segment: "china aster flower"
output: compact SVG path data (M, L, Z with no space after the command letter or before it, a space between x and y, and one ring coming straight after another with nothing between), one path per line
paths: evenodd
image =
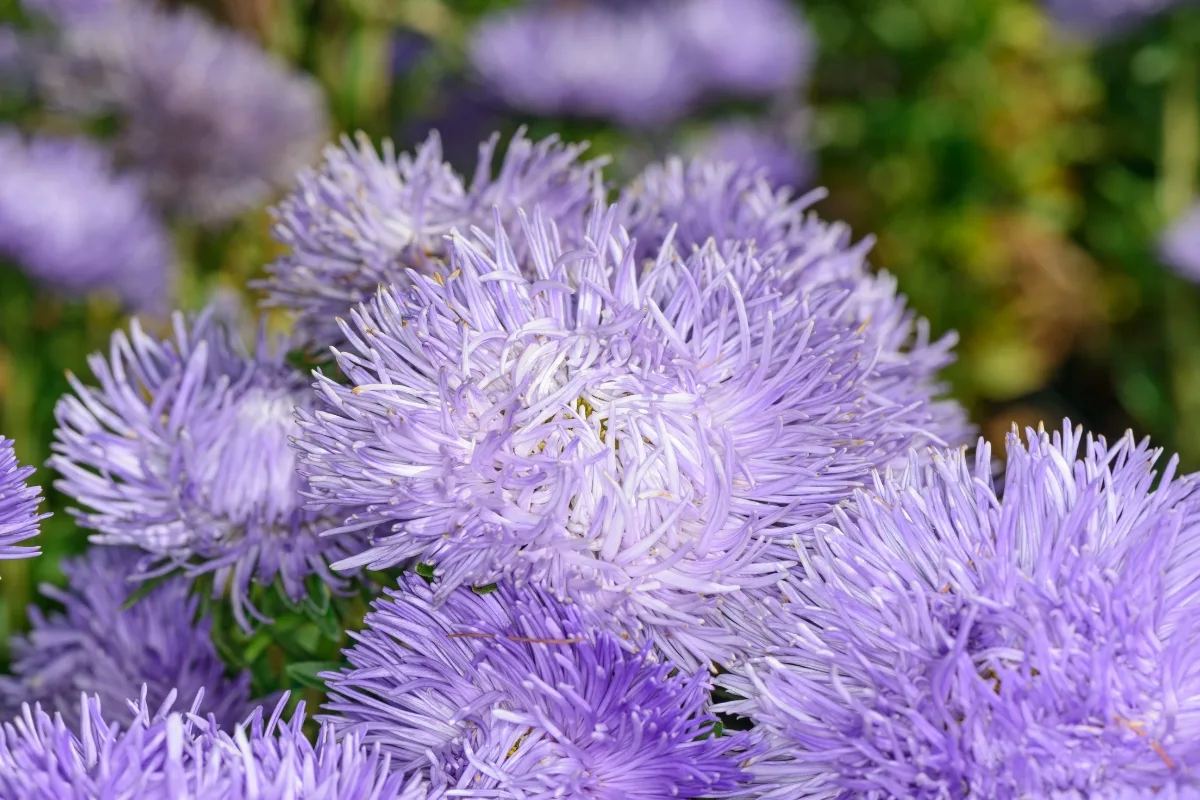
M143 554L136 549L93 546L84 557L65 560L62 566L69 584L66 590L44 585L42 595L62 605L63 610L46 616L34 605L28 610L32 631L12 640L12 677L0 678L0 690L9 708L18 709L22 703L38 703L61 714L71 727L77 726L80 694L99 696L111 715L118 714L128 700L137 699L145 686L147 700L157 706L174 690L188 697L207 687L201 713L214 715L222 726L240 721L249 709L249 675L228 679L211 639L209 619L197 620L197 601L184 579L170 578L127 607L137 586L131 579Z
M815 42L796 4L783 0L683 0L675 22L679 35L683 38L691 62L702 69L705 90L736 96L766 96L778 93L795 92L812 67L816 51Z
M1176 479L1174 459L1155 480L1156 451L1128 436L1112 447L1066 424L1061 434L1010 434L1003 498L991 486L990 447L980 445L973 468L964 452L943 452L925 467L915 461L905 473L884 476L814 538L772 628L776 644L742 674L721 679L739 699L723 709L749 716L771 741L773 754L753 768L764 797L1078 797L1193 796L1200 788L1194 768L1200 755L1200 568L1200 495L1197 476Z
M954 332L933 340L928 323L909 309L893 275L872 270L866 260L874 238L852 242L850 227L840 222L827 223L809 209L824 193L820 189L795 198L789 189L775 189L760 167L744 162L673 158L649 168L626 188L621 196L622 221L636 241L640 258L654 258L668 237L684 253L706 245L711 238L721 250L737 249L752 241L759 250L759 259L781 273L787 291L807 291L817 287L837 287L848 293L842 319L857 327L876 350L874 371L866 380L875 392L910 410L894 423L908 429L915 447L927 433L928 444L965 444L974 433L964 411L955 401L937 399L946 392L937 374L953 360Z
M291 251L268 268L271 278L264 283L271 304L293 310L298 330L311 342L323 347L341 341L337 318L371 297L379 286L408 283L407 270L432 272L445 260L445 237L453 230L469 231L473 226L488 224L496 207L506 219L515 218L515 209L537 207L559 223L564 234L582 227L582 215L598 192L601 161L580 161L586 145L565 145L554 136L534 144L520 132L512 138L493 178L497 135L481 145L476 173L469 181L444 162L439 138L435 131L413 154L395 154L391 141L385 141L380 154L365 136L328 147L320 170L300 175L300 187L277 206L274 236Z
M1102 37L1114 35L1175 6L1187 4L1195 0L1046 0L1047 12L1066 31L1090 37Z
M880 380L877 355L845 313L852 294L837 288L801 293L785 291L785 277L748 247L724 252L710 246L682 258L670 246L644 271L611 209L590 218L587 248L565 248L546 219L521 219L528 258L518 257L499 219L492 235L452 239L449 273L414 277L409 290L385 289L342 328L350 348L334 353L351 386L319 375L320 410L300 410L302 464L317 508L329 503L352 515L329 532L336 538L378 528L353 556L336 566L382 568L415 559L435 565L440 591L502 580L543 585L559 596L609 610L624 607L651 631L660 647L683 665L735 659L742 646L740 632L715 624L723 596L777 584L795 558L792 541L914 441L940 441L911 406L911 389Z
M314 158L327 137L328 124L322 93L315 80L295 72L239 33L217 27L201 13L188 7L169 11L144 3L112 3L110 12L70 16L39 62L40 85L54 107L78 114L112 114L120 119L114 147L123 163L142 175L151 195L162 207L207 223L224 221L268 199L275 189L291 185L294 175Z
M668 664L654 662L648 649L634 650L608 631L596 631L579 605L565 605L538 590L517 591L504 584L486 595L461 587L439 605L425 580L410 573L375 606L346 656L351 667L325 676L330 688L327 723L391 755L397 768L429 770L445 783L449 794L464 790L477 797L684 798L724 796L746 779L741 762L754 754L745 733L726 737L711 735L716 719L705 712L710 685L706 674L681 675Z
M24 707L21 715L0 727L0 796L38 800L116 800L120 798L226 800L427 800L423 783L391 771L389 758L376 748L364 748L352 733L339 742L326 726L313 746L300 729L305 717L302 702L289 722L282 722L283 700L266 720L261 707L242 725L225 730L195 713L171 711L174 694L154 712L144 698L130 704L134 719L126 726L107 721L99 697L81 697L78 725L68 725L60 715L50 716L40 706Z
M642 3L609 2L537 2L483 19L472 36L469 55L476 72L489 87L513 107L544 115L568 114L610 119L630 127L656 127L679 119L713 93L761 95L795 88L808 70L813 49L803 20L786 0L648 0Z
M109 290L134 310L160 312L168 297L173 256L167 232L148 206L141 182L133 178L114 174L109 154L97 145L84 139L33 138L28 140L13 129L0 130L0 160L6 166L0 174L0 254L12 260L35 281L70 295Z
M21 467L16 459L12 440L0 437L0 560L32 557L40 554L40 548L35 546L25 546L18 544L38 535L39 523L50 514L37 514L38 505L41 501L40 487L27 485L28 478L34 473L33 467Z
M1191 280L1200 280L1200 206L1194 206L1172 224L1159 240L1159 254L1163 261L1181 275Z
M239 621L246 626L249 583L281 580L284 591L295 600L306 595L305 579L314 574L337 590L345 582L327 569L327 560L343 557L342 542L320 539L317 532L341 520L339 514L328 520L303 509L305 484L296 471L297 455L288 440L299 432L293 416L294 407L312 408L314 398L304 374L286 364L284 346L272 348L262 334L254 353L247 352L240 340L206 314L190 321L176 313L173 339L159 340L133 322L129 333L115 332L108 359L97 353L88 360L99 386L89 388L73 375L68 376L75 393L58 401L54 466L62 477L56 485L82 507L74 512L82 526L94 530L94 543L138 547L156 557L158 573L176 566L189 575L213 572L216 591L228 586Z

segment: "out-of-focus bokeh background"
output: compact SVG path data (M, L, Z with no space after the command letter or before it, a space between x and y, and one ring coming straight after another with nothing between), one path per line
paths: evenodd
M253 332L256 295L247 285L278 252L267 208L333 136L358 130L408 151L436 128L448 159L469 175L482 139L526 125L535 138L554 132L612 155L614 184L672 151L757 160L779 186L829 189L817 210L877 239L871 262L892 272L936 333L959 330L958 361L946 377L985 434L1065 416L1112 437L1130 428L1180 455L1185 469L1200 469L1200 295L1189 276L1200 276L1200 216L1190 216L1200 168L1200 7L1161 0L574 0L222 0L158 5L146 0L0 0L0 433L15 440L19 460L41 467L50 453L56 399L68 388L67 371L88 375L87 359L136 311L148 328L162 329L171 308L197 309L213 301ZM39 541L49 558L1 563L0 642L5 642L40 580L57 580L58 556L84 545L60 495L47 485L50 518Z

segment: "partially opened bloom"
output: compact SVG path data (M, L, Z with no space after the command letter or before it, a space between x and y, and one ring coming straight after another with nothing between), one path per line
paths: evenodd
M280 581L290 598L305 596L305 579L314 574L337 589L343 583L327 569L327 560L343 557L342 542L320 539L317 533L342 517L325 519L303 508L305 483L296 470L297 456L289 441L298 431L293 415L295 407L312 407L314 398L304 374L286 364L284 347L272 348L262 335L253 353L207 313L191 321L176 313L173 339L159 340L133 322L129 333L115 332L108 359L97 353L88 360L99 386L91 388L69 375L74 393L61 399L57 407L56 454L50 461L62 476L57 486L81 505L75 514L82 525L95 531L93 542L138 547L156 557L161 572L177 566L190 575L213 571L217 591L228 586L238 618L246 625L249 583Z
M377 601L353 647L346 652L351 667L326 676L331 690L327 723L390 754L397 768L428 771L453 794L456 789L477 797L686 798L725 796L746 780L741 762L752 756L746 735L712 736L716 719L705 711L710 686L707 676L677 674L670 665L653 661L648 650L633 651L611 633L596 630L578 605L563 605L539 590L518 591L504 585L484 596L464 587L455 591L440 606L422 578L408 574L388 597Z
M68 14L56 42L48 46L38 65L41 87L55 107L78 114L113 113L119 120L115 146L121 161L142 176L152 197L163 207L206 223L224 221L268 199L274 190L291 185L294 175L314 158L329 134L322 90L310 77L291 71L289 67L237 32L221 29L195 9L164 10L148 3L110 3L106 13Z
M703 661L728 662L741 650L740 633L715 624L723 596L776 584L795 558L790 542L914 441L939 441L936 433L921 428L907 386L882 390L875 353L845 314L853 295L836 287L804 294L786 291L780 274L748 247L723 253L711 246L682 259L668 246L646 271L610 211L592 216L586 248L566 248L545 219L522 220L522 237L529 255L520 259L498 220L493 235L453 239L448 275L416 276L410 290L385 289L343 329L352 350L335 353L351 387L320 376L321 410L301 412L303 463L315 500L354 512L334 533L340 537L377 525L379 530L341 566L382 568L416 558L435 565L440 591L503 580L544 585L557 595L609 610L628 605L664 650L689 667Z
M445 263L447 234L456 229L464 232L489 222L496 207L505 219L515 219L516 209L536 207L560 224L563 234L581 230L583 215L599 190L599 161L581 161L586 145L565 145L554 136L535 143L518 133L509 143L504 158L494 165L498 135L481 144L477 169L469 181L443 160L439 137L434 133L412 154L396 154L390 141L384 142L381 154L365 136L328 147L320 170L301 174L299 187L276 207L274 236L291 251L267 268L271 276L264 284L271 304L293 310L298 331L311 343L322 347L341 342L337 318L371 297L379 286L408 283L407 270L433 272Z
M883 476L831 525L820 530L773 625L775 645L743 673L722 680L740 699L723 709L749 716L771 741L773 755L753 767L764 797L1068 797L1193 796L1200 788L1195 768L1200 756L1200 489L1196 475L1177 480L1173 459L1156 482L1152 466L1159 454L1129 436L1111 447L1066 425L1061 435L1030 431L1025 444L1015 431L1009 438L1003 498L991 486L990 447L980 446L973 468L963 452L942 452L926 467L915 462L904 474Z
M266 719L261 707L242 725L224 729L194 713L172 711L173 695L156 712L144 698L129 705L134 717L127 726L105 721L114 709L104 709L98 697L80 697L79 724L67 724L59 714L52 717L39 706L25 706L21 715L0 727L0 796L36 800L94 800L195 798L199 800L427 800L423 782L392 771L389 758L376 748L364 748L353 733L338 742L329 727L323 728L314 746L301 731L305 716L302 702L290 721L282 722L283 700Z
M167 231L147 203L143 186L137 179L114 174L111 156L97 144L83 139L26 138L12 129L0 131L0 225L0 255L12 260L35 281L55 290L74 295L107 290L134 310L161 313L168 299L174 257Z
M85 556L62 563L69 584L66 590L44 585L42 594L62 605L62 611L46 615L36 607L29 607L31 632L13 638L11 677L0 678L0 691L9 710L34 702L63 715L70 727L77 726L81 694L99 696L112 718L120 717L127 701L137 699L145 687L147 701L157 706L173 691L190 697L207 688L200 713L214 715L221 725L231 725L241 720L249 710L249 674L228 679L210 636L211 621L197 619L197 601L183 578L171 578L125 608L138 584L133 582L138 560L145 557L139 550L113 547L91 547Z
M37 536L40 522L49 514L38 515L37 510L41 500L41 489L36 486L29 486L27 481L34 471L32 467L21 467L16 459L12 440L0 437L0 560L32 557L40 554L40 547L19 544Z

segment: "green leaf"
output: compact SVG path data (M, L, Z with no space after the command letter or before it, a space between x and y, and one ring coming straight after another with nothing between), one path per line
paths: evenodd
M325 683L318 675L323 672L335 671L342 667L341 663L333 661L307 661L305 662L297 662L287 665L285 672L288 678L303 686L320 690L325 690Z

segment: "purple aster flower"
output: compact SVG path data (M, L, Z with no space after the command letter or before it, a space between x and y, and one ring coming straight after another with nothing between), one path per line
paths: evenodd
M81 525L99 532L92 538L96 543L137 546L157 557L163 572L175 565L190 575L213 571L217 592L228 585L239 621L246 626L249 582L269 583L278 577L287 595L298 600L306 594L305 579L315 574L338 590L345 583L327 569L327 559L343 557L343 542L319 539L318 533L345 515L324 519L303 509L305 484L297 472L297 455L288 440L299 432L292 413L295 407L312 408L314 397L303 374L286 365L284 347L272 349L261 334L256 351L248 354L239 339L205 314L190 323L176 313L173 340L161 340L145 333L135 319L128 335L122 330L113 335L109 359L95 353L88 361L100 386L92 389L69 375L75 393L58 401L54 466L62 476L56 485L84 508L75 512Z
M1162 260L1179 274L1193 281L1200 281L1200 204L1190 209L1172 224L1162 236L1159 242L1159 253Z
M704 70L704 89L734 95L763 96L795 91L811 69L816 53L815 41L796 5L788 0L685 0L680 3L676 23L685 42L692 62Z
M740 762L756 754L744 733L726 737L710 735L716 719L705 712L710 685L706 674L680 675L669 665L653 661L648 650L632 651L611 633L594 631L578 605L563 605L539 590L518 591L503 585L485 596L462 587L440 604L423 579L409 573L386 599L377 600L356 643L346 654L352 667L326 676L331 692L329 724L391 755L399 769L429 769L446 784L450 794L469 789L472 797L688 798L721 796L738 788L746 776Z
M694 149L698 161L719 163L730 162L760 171L771 187L802 186L809 183L812 172L812 165L807 153L802 152L777 132L762 124L743 119L718 124L712 128Z
M613 2L535 3L485 19L475 30L469 56L478 75L511 106L544 115L572 114L610 119L633 127L656 127L682 117L711 93L762 95L795 88L810 66L813 47L802 18L786 0L650 0L637 4Z
M26 140L17 131L0 129L0 160L6 166L0 174L0 253L12 259L37 282L67 293L80 294L103 290L111 291L135 311L161 312L168 297L173 254L166 230L147 205L141 183L134 178L114 175L108 153L90 141L51 138Z
M786 291L786 277L749 247L724 253L711 246L681 258L668 246L645 272L612 210L591 217L586 248L566 248L543 218L521 219L528 258L518 257L499 219L493 235L452 239L449 274L414 277L409 290L386 289L342 327L350 349L334 353L351 386L318 376L325 409L300 412L302 461L317 507L329 503L354 513L332 535L379 528L341 567L381 568L415 559L436 565L440 592L502 580L543 585L557 595L607 610L626 605L669 655L689 668L710 660L728 664L744 646L739 632L715 624L724 596L777 583L795 559L791 538L830 514L830 508L916 441L941 442L913 403L914 390L879 369L879 357L847 315L854 295L836 287L801 293Z
M41 500L41 488L27 485L27 481L34 471L32 467L21 467L16 459L12 440L0 437L0 560L7 560L31 557L41 554L38 546L23 546L18 544L38 535L40 521L51 515L36 513Z
M224 221L268 199L275 189L291 185L294 175L317 155L329 132L322 91L313 79L295 72L240 34L219 28L195 9L164 10L139 3L114 3L111 12L82 15L66 20L55 45L48 47L39 65L40 83L54 106L77 114L110 113L121 120L115 144L120 159L143 176L151 196L165 208L207 223Z
M1175 6L1187 4L1195 0L1046 0L1046 7L1049 14L1064 30L1091 38L1114 35Z
M322 730L315 746L303 735L304 709L302 703L289 722L282 722L283 700L266 720L261 707L242 725L226 732L195 713L172 712L173 695L153 714L145 698L129 705L134 717L128 727L105 721L99 697L82 697L78 725L68 725L60 715L50 716L39 706L25 706L21 715L0 729L0 796L38 800L122 800L129 798L195 798L205 800L426 800L423 783L390 771L390 759L375 749L365 749L353 735L337 742L328 726Z
M129 581L143 555L135 549L93 546L83 558L65 560L62 567L70 585L66 591L43 585L42 594L63 606L63 612L45 616L38 607L30 606L31 633L13 638L13 678L0 678L0 689L11 709L35 701L60 713L71 727L77 726L80 694L96 695L114 713L145 689L148 701L158 706L173 690L190 697L206 686L208 690L200 712L214 715L222 726L235 724L249 711L249 674L230 680L211 640L209 619L197 620L197 599L189 593L187 580L171 578L126 608L136 586Z
M543 115L572 114L610 119L634 127L655 127L684 116L696 102L702 90L699 72L677 30L675 3L648 2L637 8L615 8L602 3L535 3L486 18L475 30L470 46L470 59L477 74L510 106Z
M820 528L772 628L777 643L740 675L723 677L724 686L741 698L723 710L749 716L771 741L772 755L752 767L764 797L1059 797L1196 796L1200 744L1200 628L1194 623L1200 603L1200 496L1197 475L1176 480L1174 458L1156 481L1153 465L1160 453L1128 436L1112 448L1066 424L1061 434L1029 431L1026 445L1015 430L1008 440L1004 495L998 498L991 485L990 447L981 443L972 469L964 452L948 451L899 475L884 475L830 526Z
M341 340L337 317L371 296L379 286L407 282L406 270L433 271L445 260L445 238L451 231L488 223L495 207L507 219L514 219L516 209L537 207L557 222L565 235L582 227L583 212L602 189L598 181L602 161L581 162L580 158L587 145L564 145L554 136L534 144L519 131L512 139L494 177L493 165L498 135L481 144L476 172L469 182L443 161L440 139L435 132L412 154L396 155L390 141L385 141L381 155L365 136L327 148L320 170L300 175L300 186L276 208L275 237L292 252L267 268L272 277L263 285L270 293L270 304L294 310L298 328L311 342L323 347Z
M927 321L909 309L893 275L872 271L865 259L874 241L870 236L854 244L849 227L841 222L827 223L810 211L811 204L825 196L822 189L794 198L789 189L774 189L762 169L747 163L673 159L649 168L626 188L621 198L622 220L638 244L639 258L654 258L668 236L683 253L706 245L712 238L721 250L736 250L753 241L761 260L780 272L788 291L807 291L820 287L837 287L849 294L842 319L856 327L877 350L873 372L866 380L872 391L910 410L894 423L916 437L921 430L934 434L926 443L958 445L967 442L974 433L963 409L954 401L936 399L946 391L937 374L952 361L957 336L951 332L934 341ZM919 446L922 439L914 437L909 444Z

